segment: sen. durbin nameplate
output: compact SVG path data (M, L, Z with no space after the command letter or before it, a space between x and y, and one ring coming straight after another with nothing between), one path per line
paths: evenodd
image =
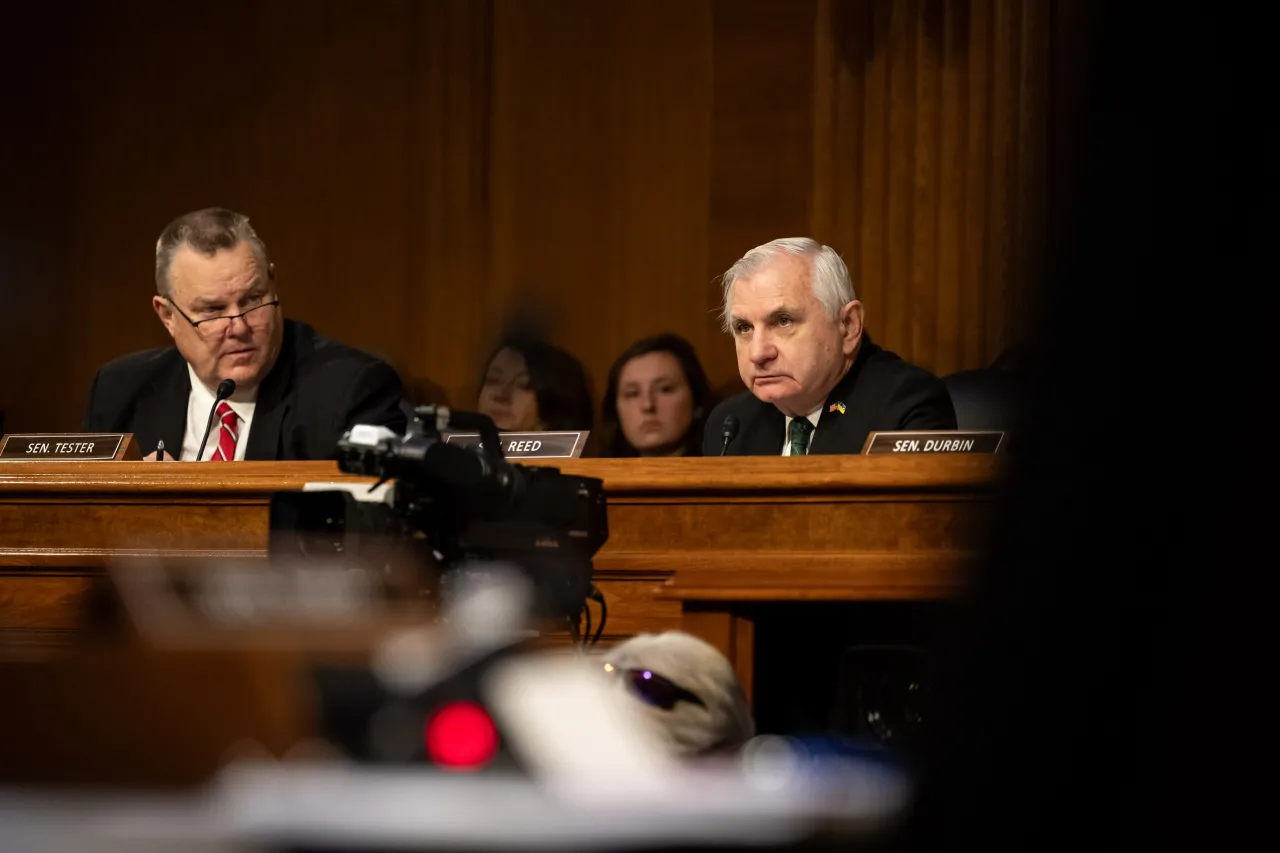
M502 457L509 459L579 458L590 431L550 431L525 433L499 433ZM452 433L445 436L445 442L472 447L480 447L482 443L479 433Z
M944 453L994 454L998 452L1003 443L1005 433L1001 431L885 431L870 433L864 448L864 455L912 453L926 454Z
M11 461L108 461L117 459L125 448L127 434L13 434L4 436L0 448L0 459Z

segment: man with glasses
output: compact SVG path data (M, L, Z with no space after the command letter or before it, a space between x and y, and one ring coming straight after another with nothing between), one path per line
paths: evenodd
M132 432L147 458L195 460L212 410L216 413L201 461L332 459L341 433L358 423L383 425L402 433L406 426L401 379L387 363L319 335L310 325L283 318L274 269L265 247L244 215L220 208L209 208L181 216L166 227L157 243L153 308L175 343L173 347L130 354L104 366L93 380L84 427L86 432ZM223 380L234 380L235 390L230 399L214 401Z

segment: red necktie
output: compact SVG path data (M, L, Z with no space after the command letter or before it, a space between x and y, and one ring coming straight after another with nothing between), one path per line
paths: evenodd
M210 461L217 462L234 461L236 445L238 437L237 428L237 416L226 401L222 401L216 410L221 422L219 430L218 445Z

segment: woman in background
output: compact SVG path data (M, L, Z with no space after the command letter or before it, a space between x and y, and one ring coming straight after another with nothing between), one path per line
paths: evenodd
M602 411L604 437L603 456L614 457L700 455L704 422L713 405L711 390L704 371L691 344L679 335L666 333L638 341L620 355L610 370Z
M477 411L490 417L501 432L525 432L593 429L593 417L589 386L584 368L572 355L542 340L518 335L505 338L494 350L486 365L478 398Z

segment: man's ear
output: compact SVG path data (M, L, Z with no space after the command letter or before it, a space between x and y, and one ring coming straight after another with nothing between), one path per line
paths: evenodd
M173 308L165 298L156 294L153 298L153 308L160 320L172 338L176 336L176 313Z
M842 349L846 355L852 354L860 342L863 332L864 307L859 300L853 300L843 306L840 312L840 321L842 344Z
M268 262L267 274L268 280L273 281L275 280L275 267L273 262Z

